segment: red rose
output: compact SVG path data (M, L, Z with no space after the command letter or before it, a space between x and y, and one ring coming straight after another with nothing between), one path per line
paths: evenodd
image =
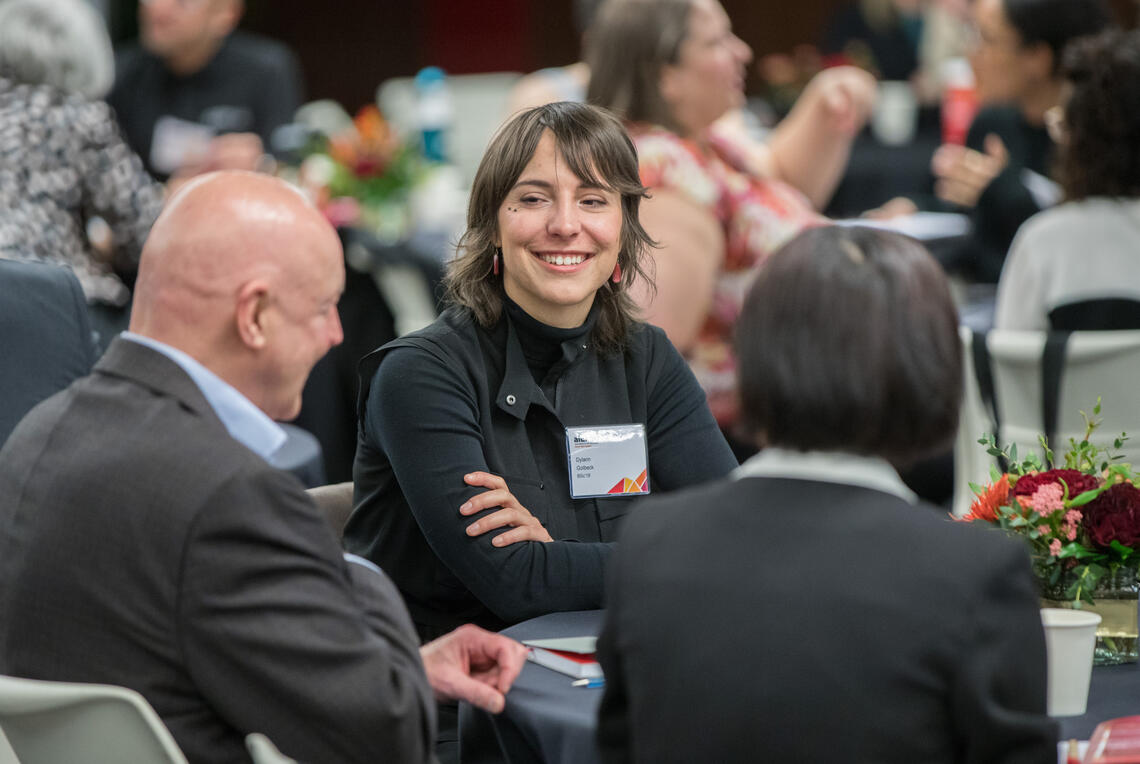
M1071 499L1087 491L1099 487L1100 483L1099 479L1076 470L1068 469L1055 469L1044 472L1024 475L1019 478L1013 489L1014 496L1020 497L1033 495L1040 486L1051 483L1059 483L1063 481L1068 488L1068 498Z
M1107 547L1114 539L1131 548L1140 544L1140 490L1130 483L1118 483L1102 493L1097 499L1082 507L1082 525L1093 541L1098 545Z

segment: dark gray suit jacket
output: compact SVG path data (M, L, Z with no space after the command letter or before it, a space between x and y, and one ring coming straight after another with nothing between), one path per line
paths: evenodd
M84 295L76 278L67 268L48 264L0 259L0 429L0 447L22 417L38 403L89 372L96 359Z
M275 469L232 438L191 379L167 357L136 343L118 338L91 374L39 406L22 422L0 454L0 673L43 679L109 683L131 687L147 697L192 762L248 761L242 745L245 733L264 732L288 755L309 762L427 761L432 755L435 705L418 655L418 640L396 590L386 578L372 574L368 591L355 582L329 524L292 477Z
M607 620L597 650L607 678L598 729L605 760L613 762L864 762L868 764L978 762L1056 762L1056 730L1045 714L1045 658L1043 633L1026 549L998 532L952 523L928 508L871 489L799 480L751 477L721 482L650 501L625 524L611 568Z

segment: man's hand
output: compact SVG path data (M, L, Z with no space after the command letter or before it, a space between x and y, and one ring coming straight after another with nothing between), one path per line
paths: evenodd
M467 623L445 636L421 646L420 651L427 677L437 699L441 701L463 700L481 709L494 713L502 712L505 704L505 695L521 671L527 655L527 648L518 642Z
M932 160L932 171L938 179L935 185L936 195L945 201L965 207L975 207L981 195L993 180L1006 166L1009 160L1008 151L998 136L989 133L984 142L985 154L959 145L947 144L940 147L935 153Z
M468 536L477 536L498 528L511 527L509 531L499 534L492 539L492 544L501 547L522 541L550 542L554 540L544 527L510 492L503 477L486 472L474 472L464 476L464 480L468 485L485 487L489 490L475 496L458 509L463 516L473 515L490 508L498 506L503 508L478 520L466 528Z
M193 160L187 162L176 174L180 177L190 177L207 172L222 170L242 170L255 171L260 169L265 155L263 144L259 136L253 133L229 133L214 137L206 147L205 152Z

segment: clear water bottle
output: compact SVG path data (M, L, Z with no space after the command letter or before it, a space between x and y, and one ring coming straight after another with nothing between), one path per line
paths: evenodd
M433 66L422 69L415 75L414 84L417 95L416 113L418 126L420 130L424 157L430 161L443 162L447 160L446 142L445 138L452 121L452 105L445 72L441 69Z

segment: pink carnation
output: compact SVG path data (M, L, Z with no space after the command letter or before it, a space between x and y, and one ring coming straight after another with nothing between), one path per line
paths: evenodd
M1064 521L1065 523L1076 524L1082 520L1083 516L1079 510L1075 509L1071 509L1065 514Z
M1014 495L1019 498L1034 495L1040 486L1048 484L1055 484L1059 486L1062 479L1068 487L1070 500L1084 492L1099 487L1099 481L1096 477L1082 473L1076 470L1064 469L1055 469L1044 472L1024 475L1019 478L1013 490Z
M1053 539L1049 546L1049 552L1051 556L1059 556L1062 547L1060 539Z
M1064 491L1060 483L1054 483L1041 484L1030 497L1022 499L1022 503L1026 504L1031 507L1040 515L1046 515L1063 508Z
M1038 526L1037 530L1040 535L1047 535L1051 532L1051 528L1047 524L1043 524Z

